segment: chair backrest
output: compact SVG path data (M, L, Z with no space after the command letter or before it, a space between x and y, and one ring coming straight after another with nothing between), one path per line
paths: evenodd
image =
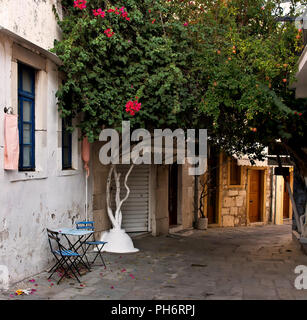
M94 231L94 221L82 221L80 222L76 222L76 225L77 229L82 229Z
M61 246L62 246L60 243L59 233L51 230L47 228L46 231L47 229L48 240L51 251L53 252L55 249L52 243L52 241L56 243L57 249L61 250Z

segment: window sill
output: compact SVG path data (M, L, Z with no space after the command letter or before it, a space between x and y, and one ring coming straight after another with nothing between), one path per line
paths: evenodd
M10 182L26 181L31 180L36 180L47 179L47 174L46 176L45 172L39 171L28 171L23 172L19 171L11 171L5 170L6 173L9 178Z
M57 176L59 177L66 176L72 176L81 174L81 170L75 169L68 169L66 170L58 170Z

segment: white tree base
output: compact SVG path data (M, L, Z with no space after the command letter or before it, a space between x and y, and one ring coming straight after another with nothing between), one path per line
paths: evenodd
M102 235L100 240L108 243L104 245L102 252L103 251L113 253L134 253L139 252L139 249L136 249L133 244L132 240L128 234L126 233L124 229L110 229L112 230L106 232Z

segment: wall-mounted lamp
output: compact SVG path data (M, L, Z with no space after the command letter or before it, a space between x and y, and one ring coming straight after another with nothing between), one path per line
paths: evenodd
M13 114L13 108L11 107L7 107L9 108L5 107L4 110L5 113L9 114Z

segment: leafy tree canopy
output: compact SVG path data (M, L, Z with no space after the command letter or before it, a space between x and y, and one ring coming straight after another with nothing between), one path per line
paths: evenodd
M121 120L130 120L133 127L156 128L207 128L213 143L220 145L224 150L259 154L263 145L269 146L279 139L288 145L298 137L303 142L306 120L305 101L295 101L294 92L288 89L295 79L298 58L302 50L302 32L295 27L294 23L281 23L276 21L276 15L284 15L278 0L205 0L201 1L171 0L138 0L112 1L93 0L83 1L62 0L64 15L58 22L63 32L62 41L55 41L54 51L63 62L61 69L66 76L57 93L59 109L63 117L80 117L79 127L91 142L97 139L102 127L121 128ZM141 110L132 112L125 108L129 101L131 107L135 103L141 103Z

